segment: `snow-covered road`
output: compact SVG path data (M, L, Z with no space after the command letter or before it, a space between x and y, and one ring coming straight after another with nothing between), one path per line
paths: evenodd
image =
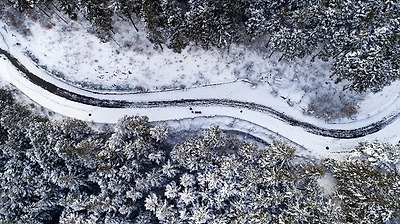
M343 123L329 124L310 116L306 116L298 109L294 108L279 98L266 97L268 93L260 86L255 86L245 80L224 84L172 91L135 94L125 93L99 92L88 91L67 84L55 78L40 68L22 53L8 46L5 41L0 46L0 56L5 60L0 60L0 74L4 80L10 82L38 104L63 115L89 121L108 123L114 123L124 115L146 115L153 121L178 120L186 120L192 122L194 118L212 124L224 125L233 129L244 129L257 137L265 139L266 133L274 133L284 137L312 151L325 154L327 145L331 152L346 150L352 147L359 141L376 139L387 142L397 143L400 111L400 102L399 98L378 113L364 119ZM201 114L192 113L201 110Z

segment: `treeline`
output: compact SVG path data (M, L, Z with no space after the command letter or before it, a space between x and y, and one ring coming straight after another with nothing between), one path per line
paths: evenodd
M112 128L105 128L95 131L82 121L70 119L54 121L38 115L29 107L16 103L9 91L0 90L0 223L236 223L395 223L399 221L400 207L400 178L398 166L400 147L375 142L359 144L353 155L343 160L330 160L319 161L300 157L295 154L295 149L283 142L273 142L265 148L259 148L253 143L238 140L235 136L227 135L217 127L206 129L201 136L193 136L180 143L165 143L169 137L167 127L151 125L146 117L124 117Z
M361 92L371 90L376 92L393 81L398 79L400 75L400 3L392 1L369 0L365 1L343 0L315 0L309 1L287 0L131 0L111 0L105 1L91 0L8 0L13 7L20 11L35 9L46 11L51 9L61 10L73 19L81 15L92 23L100 38L107 40L112 37L113 27L113 16L118 16L131 22L134 29L138 30L135 21L139 20L144 22L148 39L161 49L166 46L180 53L190 42L195 43L206 49L213 47L228 48L232 44L243 44L250 45L255 42L260 42L271 51L270 55L276 53L281 55L280 59L290 60L307 57L313 60L317 58L327 61L333 60L333 78L339 82L345 79L352 81L348 88Z

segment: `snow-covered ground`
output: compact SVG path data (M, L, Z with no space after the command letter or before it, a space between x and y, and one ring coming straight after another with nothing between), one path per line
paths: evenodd
M358 102L366 96L342 91L346 83L335 84L330 77L330 62L316 61L311 63L309 58L290 62L284 61L279 61L280 53L275 53L270 57L270 52L266 49L256 49L243 46L231 46L229 50L222 51L217 49L206 51L192 44L179 54L166 48L162 51L156 48L148 41L142 24L138 22L139 32L135 31L130 23L115 18L116 22L114 30L113 41L102 43L93 33L89 32L91 26L84 20L72 21L67 19L69 24L64 23L59 17L55 16L47 21L47 25L43 26L37 21L26 20L25 25L30 31L30 35L22 35L8 28L8 32L13 35L9 41L12 46L29 55L57 78L73 85L88 89L98 89L116 91L159 91L167 89L181 89L213 84L228 83L241 79L246 79L264 88L264 96L270 98L274 97L286 99L290 104L295 104L303 113L308 111L310 102L315 102L314 115L330 121L336 120L342 116L341 108L348 109L348 117L343 119L356 118L352 111L359 110L359 115L365 116L370 112L356 106Z
M132 101L169 100L186 98L199 99L231 99L258 103L275 109L299 120L327 128L353 129L367 125L393 113L399 112L400 102L398 89L400 82L396 82L379 93L359 96L365 99L359 104L358 115L350 119L343 119L328 123L323 120L303 114L309 103L316 96L323 94L341 95L337 93L342 86L335 86L329 79L329 64L322 63L296 62L277 62L276 58L261 58L260 54L240 47L232 47L229 53L216 51L206 52L193 46L179 55L167 50L161 52L154 50L141 33L124 30L126 36L114 37L121 46L126 46L126 41L131 41L135 46L128 47L120 47L115 43L101 43L92 35L84 31L84 26L72 23L67 27L59 23L50 29L44 28L35 23L31 24L32 36L24 37L0 22L0 48L8 51L33 73L63 88L85 95L108 99L122 99ZM396 144L399 139L397 130L400 124L398 119L380 131L363 138L347 140L324 137L309 133L298 127L292 126L266 113L240 108L217 106L203 106L192 109L202 111L201 116L191 113L188 107L136 108L112 109L85 105L70 101L49 93L25 79L8 60L0 60L0 74L3 80L11 83L37 103L63 115L94 122L113 123L125 115L146 115L153 121L166 121L177 122L181 125L195 122L200 124L218 125L227 129L248 131L257 137L268 140L273 135L288 139L307 149L304 153L311 153L315 156L331 156L336 153L350 149L362 140L379 140ZM154 92L135 94L116 94L106 95L85 91L90 85L82 85L83 82L99 84L109 92L116 92L116 86L124 86L130 88L137 86L150 90L160 90L164 88L179 88L183 85L189 88L163 92ZM53 76L36 66L26 54L28 50L38 59L38 63L46 66L48 71L62 72L64 76Z
M268 114L252 110L219 106L200 106L192 109L202 111L201 116L194 114L186 107L140 108L130 108L118 109L102 108L80 104L51 94L27 80L8 60L0 60L2 78L10 82L36 102L61 114L83 120L108 123L115 123L121 116L138 114L148 116L152 121L181 120L191 122L192 117L198 122L213 125L219 125L224 128L248 131L257 137L268 140L274 135L286 138L309 150L302 153L310 153L314 155L327 156L334 152L338 152L352 148L358 141L379 139L383 141L394 142L398 139L396 131L400 121L396 121L383 130L364 138L345 140L323 137L308 133L299 127L292 126ZM107 95L97 94L78 89L61 81L53 80L54 83L73 92L101 98L118 99L124 99L132 101L165 100L188 98L226 98L251 101L270 106L300 120L309 122L322 127L335 128L356 128L370 123L392 113L397 106L390 108L364 120L350 122L338 124L329 124L309 116L304 115L286 103L283 99L275 98L267 98L262 96L263 89L259 86L255 88L247 82L237 82L229 84L197 88L187 90L139 94ZM54 79L41 69L36 67L27 57L10 47L9 50L27 67L33 72L50 81ZM400 101L394 101L399 105ZM330 148L328 152L326 146Z

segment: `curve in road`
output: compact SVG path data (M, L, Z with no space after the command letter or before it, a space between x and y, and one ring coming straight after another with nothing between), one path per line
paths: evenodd
M100 99L76 93L62 88L42 79L31 72L7 51L0 48L0 54L4 55L12 64L14 66L24 74L28 80L51 93L69 100L88 105L107 108L127 108L131 107L144 108L150 108L172 106L200 106L211 105L244 108L270 114L272 116L287 123L289 125L301 127L306 131L313 134L328 137L343 139L349 139L363 137L377 132L395 120L400 116L400 113L393 114L378 121L362 127L350 130L340 129L332 129L322 128L309 123L297 120L294 118L267 106L255 103L228 99L190 99L170 100L158 101L132 102L124 100L120 100Z

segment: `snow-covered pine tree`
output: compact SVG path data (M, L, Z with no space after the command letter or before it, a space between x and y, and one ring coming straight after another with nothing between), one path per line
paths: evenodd
M187 37L192 41L207 49L214 46L221 48L228 47L233 43L240 39L244 30L244 25L242 21L245 21L244 9L245 5L242 1L238 0L229 1L229 0L216 1L208 0L204 1L200 0L190 0L188 4L189 8L186 14L187 24Z
M140 19L142 15L143 9L143 5L141 0L112 0L109 2L109 6L115 13L116 14L129 21L135 29L137 33L139 30L135 21L134 22L134 18Z
M360 142L358 146L355 149L353 156L362 160L368 161L376 170L383 172L388 172L400 174L400 153L399 144L393 145L386 143L381 143L377 141L371 142Z
M111 33L113 28L112 23L112 18L114 13L107 3L107 2L95 0L88 0L79 2L80 12L83 12L84 16L92 25L97 35L101 40L105 42L111 40L112 36Z
M167 44L168 48L173 49L174 52L180 53L189 43L188 39L186 36L187 26L186 22L185 15L186 8L176 0L165 0L161 2L161 6L167 20L166 23L166 29L168 33L168 39Z
M77 20L80 12L80 0L57 0L59 1L55 2L59 4L59 8L65 13L73 20Z
M400 202L398 199L400 196L400 176L392 172L380 172L374 168L370 161L366 160L361 160L353 156L342 161L335 161L329 160L328 163L331 168L331 171L337 183L337 190L335 197L344 212L344 221L348 222L385 223L399 216L400 206Z
M226 146L227 142L227 138L226 136L218 126L215 126L204 130L202 135L205 146L205 147L209 147L213 149L217 149Z
M12 5L12 7L20 12L22 12L28 9L32 9L34 6L30 0L8 0L8 3Z
M168 38L168 34L165 29L167 21L166 15L163 13L161 5L161 0L142 0L143 9L142 14L142 18L145 23L147 33L147 37L154 45L154 47L159 48L163 50L162 44L165 44Z

